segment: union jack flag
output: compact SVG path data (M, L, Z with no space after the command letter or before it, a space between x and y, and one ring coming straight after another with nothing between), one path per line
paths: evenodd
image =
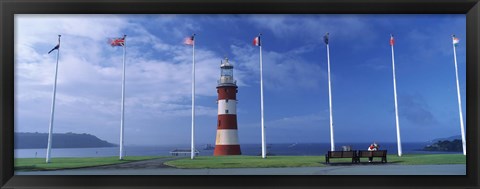
M117 46L124 46L125 44L125 39L126 35L122 38L113 38L109 40L109 42L112 47Z

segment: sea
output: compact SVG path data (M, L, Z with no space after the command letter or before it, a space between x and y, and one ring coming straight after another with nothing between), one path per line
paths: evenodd
M317 156L324 155L330 148L330 143L280 143L276 144L267 144L267 155L274 156ZM105 147L103 148L52 148L52 157L99 157L118 156L119 152L119 147ZM124 151L126 156L171 156L170 151L177 149L182 149L189 150L191 145L160 145L158 146L125 146ZM445 152L425 151L421 150L427 145L431 143L402 143L402 154L456 154L460 154L463 152ZM14 158L42 158L46 156L46 149L14 149ZM242 155L246 155L257 156L261 155L261 144L240 144ZM336 143L336 150L342 150L344 146L350 146L351 150L366 150L371 143ZM380 147L380 150L388 150L388 154L397 154L397 143L378 143ZM199 156L213 156L213 149L206 148L206 144L199 144L196 149L199 151Z

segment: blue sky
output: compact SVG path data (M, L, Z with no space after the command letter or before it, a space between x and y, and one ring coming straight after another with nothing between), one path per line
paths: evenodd
M234 66L234 76L239 86L237 112L240 143L260 143L260 106L259 49L251 44L254 37L262 32L264 75L266 143L330 142L326 47L322 40L325 33L330 32L330 45L333 117L336 142L395 142L396 138L391 51L389 44L390 32L395 36L395 60L401 137L403 142L421 142L441 137L460 135L460 130L451 33L460 38L457 54L461 95L465 121L466 104L465 89L465 15L330 15L15 15L15 132L48 132L56 53L46 54L57 42L57 35L62 34L62 40L58 79L54 132L90 133L115 144L119 141L122 60L122 49L107 45L107 38L127 36L127 55L125 117L125 145L159 145L188 144L190 140L191 116L191 47L181 44L184 38L196 32L196 143L214 143L217 123L216 85L220 75L219 62L226 56Z

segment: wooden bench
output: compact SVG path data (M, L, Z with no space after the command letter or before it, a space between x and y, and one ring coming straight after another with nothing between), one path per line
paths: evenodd
M387 163L387 150L370 151L364 150L359 150L357 154L357 162L360 162L360 158L367 158L372 157L372 158L376 157L380 157L382 163Z
M325 160L327 164L330 163L330 158L352 158L352 163L356 163L357 159L356 152L354 151L328 151L326 155L325 153Z

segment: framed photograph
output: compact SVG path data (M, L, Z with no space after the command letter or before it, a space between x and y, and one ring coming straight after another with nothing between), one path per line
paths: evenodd
M317 188L391 188L426 187L479 188L478 85L479 80L480 6L477 0L431 2L427 1L273 1L267 0L247 2L235 0L198 2L194 1L25 1L1 1L1 85L0 176L2 188L48 187L183 188L256 188L260 187Z

